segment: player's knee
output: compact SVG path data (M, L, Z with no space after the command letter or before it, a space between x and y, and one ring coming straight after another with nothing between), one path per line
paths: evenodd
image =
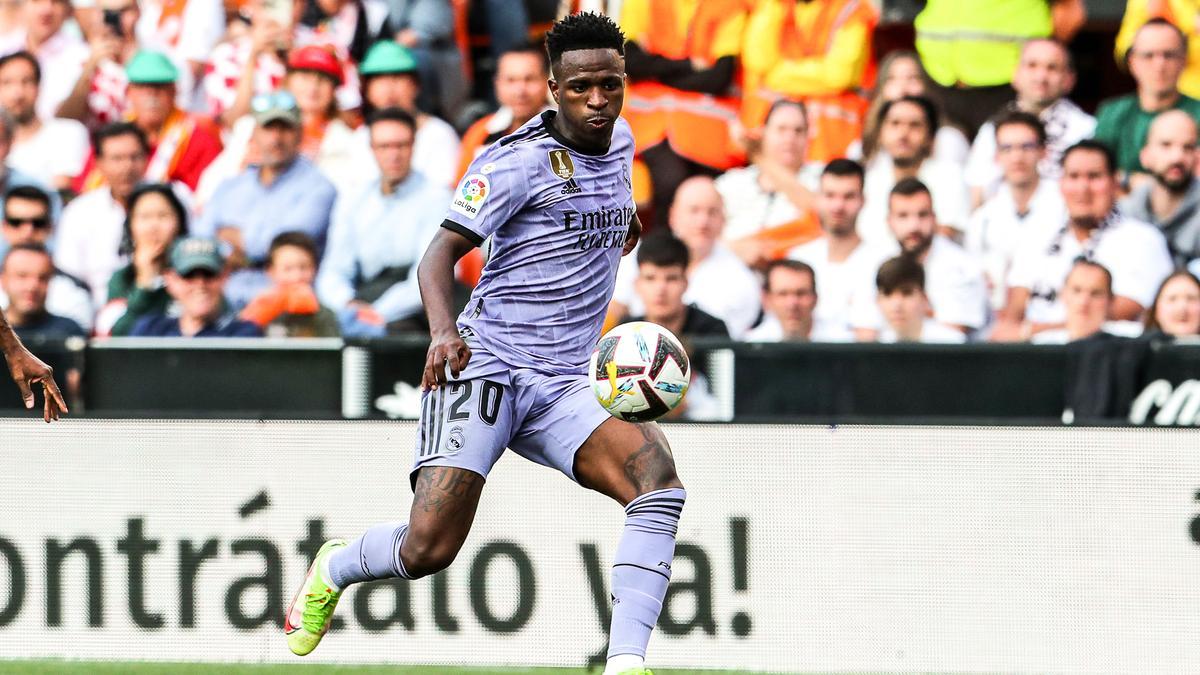
M657 454L655 461L646 463L640 467L641 471L636 480L637 492L638 496L654 491L672 488L683 488L683 485L677 474L672 455L663 447Z
M412 578L419 578L437 573L449 567L456 557L461 547L461 542L449 540L443 537L410 537L405 540L402 552L402 558L406 570Z

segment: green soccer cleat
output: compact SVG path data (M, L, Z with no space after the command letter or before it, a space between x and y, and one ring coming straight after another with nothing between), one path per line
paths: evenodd
M317 646L330 627L333 613L342 592L333 590L326 579L317 572L326 567L325 562L336 550L347 545L344 540L336 539L326 542L318 551L307 573L305 580L293 599L287 610L284 627L289 647L294 654L301 656L311 653Z

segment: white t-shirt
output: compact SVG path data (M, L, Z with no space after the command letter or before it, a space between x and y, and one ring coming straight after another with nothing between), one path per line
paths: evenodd
M794 248L788 252L788 258L806 263L813 268L816 279L817 301L815 316L822 322L852 330L854 307L864 303L873 306L875 302L875 276L880 265L895 253L894 249L861 242L844 261L835 263L829 260L829 238L824 237Z
M925 273L925 290L937 322L953 326L965 326L972 329L983 328L987 319L987 300L986 287L981 265L959 245L940 235L935 235L923 266ZM855 328L879 330L886 324L876 303L856 303L852 320ZM891 255L899 255L898 245Z
M1064 150L1080 140L1092 138L1097 120L1066 98L1062 98L1038 115L1047 133L1046 156L1038 165L1039 174L1044 178L1056 180L1061 176L1061 156ZM971 148L966 167L965 180L969 187L984 189L986 196L994 194L1002 182L1002 172L996 161L996 140L994 123L989 121L982 125Z
M1005 183L1001 184L995 195L978 208L970 217L965 235L965 249L982 262L989 286L991 307L998 310L1005 305L1007 297L1007 277L1017 251L1028 241L1045 239L1053 234L1066 219L1065 205L1057 182L1042 179L1033 195L1024 215L1018 214L1010 187Z
M412 168L426 176L434 183L441 186L453 186L459 178L457 174L460 154L460 140L453 127L438 117L428 115L419 127L413 140ZM361 185L379 177L378 165L370 147L369 128L364 124L354 131L352 140L353 172L354 185ZM334 178L340 189L344 185Z
M723 240L729 242L753 235L764 229L784 224L799 218L800 213L793 203L782 193L765 191L759 183L760 169L753 165L748 167L731 169L716 179L715 185L723 200L726 217L726 223L722 235ZM820 174L823 167L818 164L810 164L803 167L795 176L802 186L812 191L818 189Z
M112 275L123 263L119 250L124 230L125 208L113 199L110 189L104 186L82 194L65 207L55 237L54 262L59 269L86 282L90 288L95 305L102 306L107 299L108 283Z
M1088 241L1082 243L1064 224L1043 239L1030 242L1017 253L1008 276L1008 287L1029 289L1030 296L1025 313L1026 320L1036 323L1059 323L1065 320L1065 310L1058 296L1075 260L1080 257L1088 257L1107 268L1112 275L1114 295L1130 298L1144 307L1150 307L1160 284L1172 272L1173 264L1164 238L1157 228L1114 212L1110 218L1093 232Z
M810 331L808 342L826 343L831 342L852 342L855 337L846 325L834 324L822 320L814 315L813 324ZM766 314L760 324L746 333L742 340L748 342L780 342L784 341L782 325L773 314Z
M683 298L684 304L694 304L704 311L724 321L732 339L740 339L759 317L761 303L761 286L757 275L751 270L729 249L717 241L709 256L694 266L689 277L688 289ZM622 258L617 274L613 300L627 307L631 316L645 315L645 307L635 289L638 270L635 251Z
M961 331L942 324L933 319L926 318L923 323L921 335L918 342L929 344L962 344L966 342L966 337ZM886 326L879 332L878 342L891 344L899 341L896 333L891 326Z
M8 156L8 164L14 168L37 178L52 187L57 176L76 177L83 171L90 148L90 139L86 128L78 121L60 118L51 118L43 121L41 127L33 136L22 142L14 144Z
M961 231L965 229L969 215L969 195L960 166L933 159L928 159L921 164L917 177L930 190L937 222ZM864 189L864 207L859 216L857 224L859 234L864 239L877 243L896 242L887 222L890 193L896 182L892 160L886 155L879 155L866 170Z
M1126 321L1107 321L1102 325L1101 332L1120 337L1126 337L1131 338L1140 336L1143 331L1143 326L1140 322ZM1066 344L1071 341L1068 332L1065 328L1058 328L1039 332L1033 335L1030 341L1034 344Z

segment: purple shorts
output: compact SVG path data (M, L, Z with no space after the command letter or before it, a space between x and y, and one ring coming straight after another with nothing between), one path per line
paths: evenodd
M557 469L574 481L573 465L575 453L598 427L610 417L595 399L586 374L549 376L525 368L477 375L464 372L459 379L424 394L414 465L409 479L415 483L417 470L425 466L441 466L467 469L485 477L507 447L533 462Z

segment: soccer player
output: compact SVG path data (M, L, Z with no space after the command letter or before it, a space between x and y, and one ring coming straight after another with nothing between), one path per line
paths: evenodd
M624 36L609 18L585 12L557 22L545 39L551 66L550 90L559 110L543 112L480 154L459 184L444 223L419 264L418 276L432 337L422 381L425 390L412 481L415 494L408 521L376 525L351 543L333 539L321 548L287 613L285 628L291 650L303 656L314 649L328 628L337 599L350 584L383 578L417 579L440 571L452 562L468 534L487 474L507 447L625 505L626 521L612 567L613 609L606 674L643 675L646 647L668 587L678 522L685 498L666 439L654 423L633 424L612 418L594 401L585 367L600 333L620 257L631 251L642 229L633 205L630 169L634 151L631 129L620 116L626 85L623 56ZM456 322L451 310L455 262L490 236L492 252L468 304Z
M53 378L53 370L25 348L8 322L3 312L0 312L0 349L8 365L11 374L19 389L26 407L32 410L35 400L31 385L41 383L44 391L44 403L43 418L48 423L59 418L60 414L68 412L66 405Z

